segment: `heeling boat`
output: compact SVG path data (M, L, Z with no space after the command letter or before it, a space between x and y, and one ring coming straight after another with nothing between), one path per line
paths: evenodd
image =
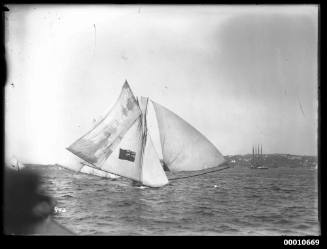
M67 150L71 152L88 163L90 167L106 172L128 178L150 187L160 187L166 185L169 181L164 171L148 131L147 120L147 112L150 98L142 97L138 100L135 98L126 80L123 86L121 94L113 108L110 111L95 127L68 147ZM158 124L163 158L163 162L170 172L187 171L197 171L216 167L223 164L225 160L223 156L213 144L203 135L188 123L173 112L151 100L151 102L154 107Z

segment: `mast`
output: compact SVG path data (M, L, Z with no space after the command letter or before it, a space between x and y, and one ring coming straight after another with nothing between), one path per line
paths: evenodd
M258 157L258 149L257 145L254 145L253 148L253 167L257 167Z
M260 166L260 157L259 144L257 146L257 160L258 158L257 162L257 166Z
M263 164L263 160L262 149L262 143L261 145L261 164Z

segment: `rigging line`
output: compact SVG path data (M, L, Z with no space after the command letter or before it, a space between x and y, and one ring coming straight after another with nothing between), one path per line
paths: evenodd
M181 177L173 178L169 179L169 181L182 179L189 178L202 175L215 172L220 171L225 169L230 168L230 166L226 166L228 167L218 169L216 170L211 171L198 174L194 175Z

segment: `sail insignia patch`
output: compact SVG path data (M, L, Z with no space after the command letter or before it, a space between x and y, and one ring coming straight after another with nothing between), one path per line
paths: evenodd
M124 160L130 161L133 162L135 161L135 157L136 153L132 151L128 150L120 149L119 155L119 159Z

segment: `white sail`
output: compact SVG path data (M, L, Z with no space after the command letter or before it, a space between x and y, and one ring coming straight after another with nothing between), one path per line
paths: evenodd
M168 184L168 180L166 175L161 164L157 154L154 148L151 138L148 133L144 151L142 169L142 174L141 181L144 185L154 187L160 187L165 185Z
M163 169L158 156L155 150L149 133L147 127L147 118L148 98L141 97L139 101L140 108L142 112L143 128L144 137L143 144L142 171L141 182L145 185L153 187L160 187L168 184L168 180L166 175Z
M63 150L60 154L58 159L57 162L58 165L67 169L77 172L79 172L83 166L83 164L81 164L81 159L79 158L75 155L71 153L66 150Z
M123 137L115 141L116 145L114 150L109 157L100 168L105 171L125 177L138 181L141 181L141 167L142 145L142 123L141 121L142 117L140 116L134 123Z
M170 171L194 171L215 167L225 162L223 155L218 150L206 137L184 120L171 111L155 102L152 101L156 113L159 130L162 149L163 159Z
M121 137L114 142L117 143L116 148L102 166L101 169L107 172L109 172L135 180L142 183L144 185L152 187L159 187L168 183L168 180L163 170L158 157L153 147L150 137L147 139L146 116L146 109L147 99L141 98L139 102L142 114L136 121L123 137Z
M125 134L135 121L141 114L138 104L126 80L123 86L120 96L113 107L105 116L102 121L97 124L94 128L72 144L66 149L97 168L101 168L102 165L115 149L117 144L116 140L121 138Z

